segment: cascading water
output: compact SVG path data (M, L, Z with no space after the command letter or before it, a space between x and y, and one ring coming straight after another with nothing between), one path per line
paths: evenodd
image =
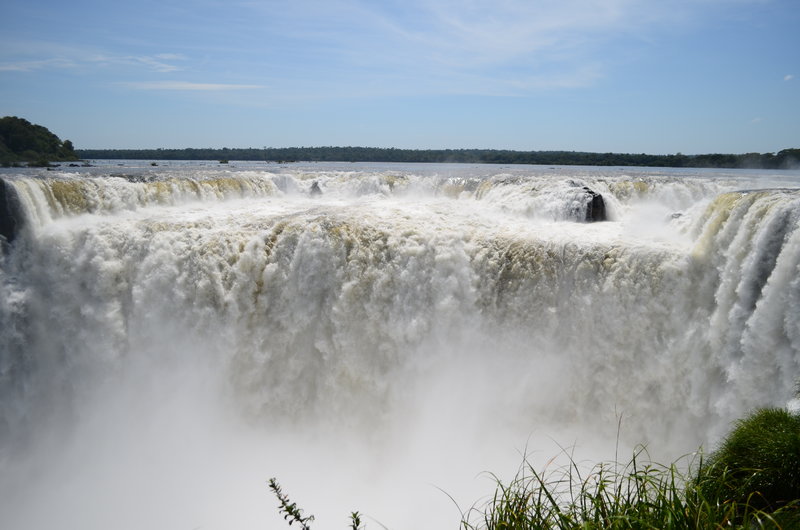
M0 283L0 507L11 528L283 528L264 481L276 475L297 502L318 515L320 527L346 527L346 515L357 508L391 528L435 528L458 524L459 514L438 486L468 506L493 486L474 477L479 471L514 472L522 446L545 461L557 452L550 439L611 459L621 416L620 444L645 443L669 459L715 441L734 419L759 406L783 405L793 397L800 364L800 173L709 172L478 166L384 166L363 164L219 167L179 164L155 169L105 166L72 172L4 171L1 218L4 238ZM603 196L605 222L587 222L587 197Z

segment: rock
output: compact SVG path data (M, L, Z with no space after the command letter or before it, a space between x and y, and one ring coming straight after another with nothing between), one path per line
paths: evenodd
M605 204L602 194L596 192L585 186L582 188L586 193L587 200L586 207L586 213L585 220L588 222L598 222L607 220Z
M15 189L0 178L0 234L9 244L15 239L21 227L20 203Z
M311 187L310 191L310 195L313 196L317 196L322 194L322 190L321 190L317 181L314 181Z

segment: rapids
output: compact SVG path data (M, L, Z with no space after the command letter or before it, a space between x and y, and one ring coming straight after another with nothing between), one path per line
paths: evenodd
M514 473L522 451L543 464L566 447L582 457L607 460L641 442L666 460L714 444L735 419L758 406L783 406L793 398L800 371L800 172L779 172L367 164L251 164L170 163L154 168L114 162L75 170L3 170L0 199L0 511L11 528L284 528L265 481L274 475L294 501L319 518L314 527L345 527L351 510L366 512L368 527L456 528L460 517L448 494L464 509L494 488L479 472ZM604 196L607 222L585 222L585 187Z

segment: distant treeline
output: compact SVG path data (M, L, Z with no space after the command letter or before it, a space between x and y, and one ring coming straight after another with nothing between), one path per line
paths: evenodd
M718 168L746 168L781 169L796 168L800 166L800 149L786 149L777 153L715 154L686 155L680 154L662 155L578 152L572 151L524 151L477 149L434 149L420 150L362 147L295 147L291 148L224 148L220 149L200 148L172 149L84 149L76 150L76 154L83 159L195 160L226 160L293 162L300 161L339 162L466 163L615 166Z

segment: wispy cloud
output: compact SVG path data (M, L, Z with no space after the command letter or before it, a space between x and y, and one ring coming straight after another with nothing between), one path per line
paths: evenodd
M110 66L114 65L121 66L141 66L154 71L163 73L167 73L181 70L182 68L174 64L168 63L164 61L185 60L184 57L178 54L158 54L153 56L131 56L109 55L97 55L86 58L86 61L95 64L105 66Z
M137 67L152 71L163 73L175 72L184 69L179 63L189 60L184 55L173 53L161 53L153 55L128 55L71 47L67 45L55 45L47 42L19 43L4 42L0 45L6 48L5 56L11 59L0 63L0 71L13 72L26 72L72 68L113 67ZM18 50L16 54L7 50ZM15 60L14 54L21 58Z
M677 0L665 3L641 0L388 0L379 3L360 0L242 0L235 5L204 1L192 7L202 19L216 21L212 28L201 24L182 26L179 39L173 32L158 32L154 39L121 40L105 50L64 50L17 46L17 54L36 52L23 60L4 54L8 62L0 64L0 71L27 71L76 66L93 73L102 69L109 83L122 79L174 78L215 79L220 71L252 84L195 83L170 81L129 83L123 85L136 90L218 91L261 88L267 82L277 98L327 99L366 96L466 95L519 96L554 90L587 88L613 76L615 66L630 59L619 55L636 55L637 44L678 30L710 5L761 0Z
M39 70L56 68L60 69L77 67L77 62L72 60L63 58L53 58L49 59L22 61L0 63L0 71L13 72L29 72Z
M793 79L794 79L795 76L791 74L788 74L784 76L784 81L789 81Z
M154 57L161 60L187 60L186 56L182 54L170 53L163 53L159 54L156 54Z
M433 2L416 2L419 13L430 21L431 28L419 31L406 24L402 29L409 36L434 50L436 56L473 65L501 63L526 57L551 53L585 44L592 32L619 29L635 18L635 0L610 0L603 2L575 0L535 2L512 0L501 0L497 2L464 2L448 0Z
M260 89L265 87L261 85L237 84L209 83L203 83L176 81L154 81L152 82L133 82L117 83L118 85L137 90L154 90L177 91L219 91Z
M269 53L284 49L301 64L319 73L314 84L328 87L330 77L349 78L355 92L361 85L369 87L373 94L394 93L399 82L413 94L438 93L442 94L523 95L543 90L588 87L605 77L615 58L598 52L610 42L633 35L645 41L655 31L688 17L692 4L711 0L682 0L672 7L663 7L648 0L496 0L492 2L477 0L406 0L402 2L365 2L357 0L330 0L325 2L307 1L281 2L280 9L260 3L248 3L245 8L254 22L269 16L281 38L270 41ZM244 34L259 34L254 26Z

